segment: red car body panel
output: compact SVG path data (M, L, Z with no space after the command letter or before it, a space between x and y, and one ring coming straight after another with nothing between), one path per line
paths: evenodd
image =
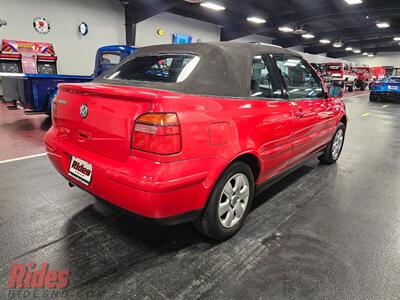
M214 185L225 168L234 160L244 154L252 155L258 162L260 171L255 184L260 184L325 147L332 137L341 118L346 118L343 102L335 98L296 101L282 100L224 98L184 94L171 91L93 83L80 84L60 84L53 114L53 125L46 135L45 140L48 155L55 168L71 182L93 194L129 211L153 219L166 218L203 208ZM159 155L130 148L133 129L137 117L148 112L175 112L180 120L182 148L179 153L171 155ZM93 167L92 182L88 186L68 175L71 154L91 163ZM90 110L86 118L80 118L79 107L86 103Z

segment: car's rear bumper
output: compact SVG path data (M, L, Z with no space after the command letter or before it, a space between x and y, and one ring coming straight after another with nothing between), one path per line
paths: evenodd
M192 217L196 217L203 207L214 184L226 164L224 159L217 157L208 157L168 163L162 163L138 157L131 156L124 161L117 161L79 147L72 143L58 138L52 126L45 137L46 149L51 162L54 166L68 181L94 195L123 209L145 218L157 220L164 219L168 223L177 223L180 219L187 221ZM92 164L92 183L88 186L68 175L71 154Z
M400 101L400 92L381 92L371 91L369 96L379 100L394 101Z

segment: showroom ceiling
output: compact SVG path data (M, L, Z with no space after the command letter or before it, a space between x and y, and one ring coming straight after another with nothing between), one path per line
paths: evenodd
M396 51L400 49L399 41L395 41L393 37L400 36L400 0L267 0L202 0L203 4L207 2L220 5L220 10L214 10L200 5L198 0L121 0L135 17L137 22L163 11L168 11L180 15L193 18L220 25L222 28L221 39L226 41L242 37L251 34L257 34L273 38L273 43L285 47L304 45L306 52L317 54L327 52L328 56L335 57L349 56L355 54L350 48L370 53ZM260 22L264 19L265 23L253 23L248 21L248 17L258 17ZM389 28L378 28L377 23L387 23ZM363 3L351 5L346 2L359 1ZM330 44L322 44L320 40L329 40ZM308 39L303 37L305 33L310 34ZM294 29L297 34L293 32L283 32Z

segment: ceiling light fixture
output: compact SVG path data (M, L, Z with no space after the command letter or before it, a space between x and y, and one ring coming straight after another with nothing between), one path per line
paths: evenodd
M368 57L374 57L374 54L368 54Z
M286 26L281 26L283 27L279 27L278 29L283 32L293 32L294 30L293 28Z
M360 0L345 0L345 2L346 2L350 5L360 4L364 1Z
M321 39L319 42L323 44L327 44L331 43L331 41L327 39Z
M311 39L315 38L315 35L314 35L310 33L304 33L306 34L302 34L302 37L306 39Z
M303 27L295 27L293 33L293 34L298 35L302 35L307 33L304 29Z
M227 8L223 6L212 2L204 2L200 3L201 6L209 9L217 11L221 11L226 9Z
M368 56L368 52L364 52L362 55L366 56L367 54Z
M390 26L388 22L379 22L375 25L379 28L389 28Z
M346 47L345 50L348 51L353 51L353 48L351 47Z
M341 48L343 45L343 43L339 41L338 41L334 43L333 46L333 47L337 48Z
M362 52L361 51L360 49L354 49L353 52L354 53L358 54Z
M396 41L400 41L400 37L394 37L393 40Z
M248 16L247 21L252 22L257 24L261 24L266 22L266 20L261 18L255 17L249 17Z

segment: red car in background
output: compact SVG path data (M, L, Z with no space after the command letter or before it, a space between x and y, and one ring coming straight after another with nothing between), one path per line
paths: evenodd
M249 212L254 195L284 175L297 168L310 158L318 157L322 163L332 164L339 158L343 145L347 122L345 107L340 98L344 92L338 87L331 87L328 92L313 68L297 54L278 47L253 44L231 43L164 45L141 48L126 60L90 83L76 84L61 84L53 106L53 124L45 137L47 152L52 164L71 184L76 185L92 194L140 217L167 224L190 221L203 233L216 240L227 239L239 230Z

